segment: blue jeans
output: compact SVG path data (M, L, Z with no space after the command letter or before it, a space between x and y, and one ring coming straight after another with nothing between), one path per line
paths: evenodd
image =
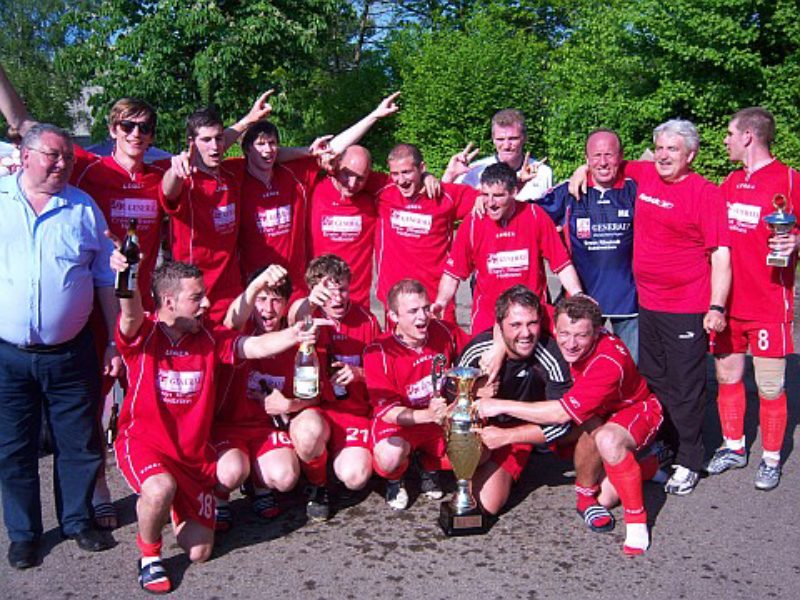
M638 317L610 317L609 320L611 323L614 334L620 338L626 346L635 362L638 364L639 352L639 321Z
M63 535L71 536L91 526L91 499L96 475L101 462L100 437L95 423L100 393L100 375L96 353L89 328L85 328L71 343L55 352L35 353L24 351L9 343L0 340L0 489L2 493L4 523L11 541L35 541L43 534L38 465L38 449L43 405L49 416L54 446L54 485L57 515Z

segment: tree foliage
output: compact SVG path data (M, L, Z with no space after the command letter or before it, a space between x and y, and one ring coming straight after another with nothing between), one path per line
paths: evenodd
M101 86L103 91L92 99L94 115L101 118L111 102L122 96L136 95L149 101L160 111L159 143L175 151L184 144L184 121L187 115L200 105L215 104L227 121L242 115L261 91L274 86L279 92L275 103L278 120L292 109L288 99L320 61L316 53L330 32L329 23L344 6L337 0L272 1L222 0L162 0L141 3L130 0L100 0L99 7L91 14L74 15L69 24L80 29L81 43L65 48L61 57L86 81ZM99 133L104 125L100 122L95 125Z
M64 126L70 126L72 122L68 104L79 96L80 80L70 71L54 61L55 51L67 45L71 38L71 31L61 22L61 16L70 10L85 11L91 6L92 2L68 2L64 0L0 0L0 51L6 71L33 114L42 120Z

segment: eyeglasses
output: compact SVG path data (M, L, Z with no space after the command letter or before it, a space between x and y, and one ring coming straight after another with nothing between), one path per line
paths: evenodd
M37 152L41 154L47 158L50 163L55 164L62 160L67 164L74 162L75 158L74 154L70 153L66 154L63 153L46 151L36 148L28 148L29 150Z
M116 124L127 134L131 134L137 127L142 135L148 135L154 133L154 126L147 122L141 122L129 120L121 120Z

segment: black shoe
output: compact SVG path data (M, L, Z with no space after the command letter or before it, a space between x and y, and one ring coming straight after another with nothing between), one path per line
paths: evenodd
M111 541L99 531L93 528L87 528L69 537L75 541L79 548L85 551L92 552L98 552L110 549L114 545Z
M306 513L309 520L316 521L327 521L330 517L330 499L328 490L326 486L312 486L310 488L309 499L306 508Z
M11 541L8 550L8 561L10 566L16 569L22 570L30 568L36 565L38 560L38 549L39 545L37 541Z

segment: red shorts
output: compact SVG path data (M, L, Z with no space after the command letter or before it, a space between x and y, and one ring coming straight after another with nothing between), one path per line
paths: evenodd
M655 396L651 394L646 400L625 408L609 417L607 422L618 424L627 430L632 436L636 444L636 450L640 449L652 442L663 421L663 413L661 405Z
M451 470L452 468L446 454L446 443L442 427L434 423L420 424L406 427L388 423L379 418L374 418L372 422L372 440L374 445L383 440L393 437L398 437L408 442L411 447L412 451L418 449L430 457L438 459L440 470Z
M734 318L729 318L727 328L722 332L715 335L711 350L716 355L723 355L735 353L745 353L749 348L753 356L768 358L782 358L794 352L793 341L793 323L767 323L756 321L741 320Z
M212 432L212 444L218 456L227 450L234 448L239 450L249 457L250 462L254 462L261 456L273 450L281 448L294 448L287 432L267 424L262 427L243 426L231 424L216 424Z
M529 459L532 449L532 445L524 443L514 443L503 446L492 451L490 458L492 462L505 471L512 477L515 482L518 481Z
M364 448L371 451L372 447L372 441L370 433L372 419L354 414L325 409L321 410L330 427L331 434L328 447L335 456L344 448L353 447Z
M190 520L198 522L205 527L213 530L215 522L215 503L213 491L216 484L216 464L212 462L195 465L183 464L176 460L149 446L128 438L120 438L115 447L118 467L126 481L136 494L141 494L142 483L148 478L157 474L166 473L175 479L177 488L172 505L172 519L176 526Z

